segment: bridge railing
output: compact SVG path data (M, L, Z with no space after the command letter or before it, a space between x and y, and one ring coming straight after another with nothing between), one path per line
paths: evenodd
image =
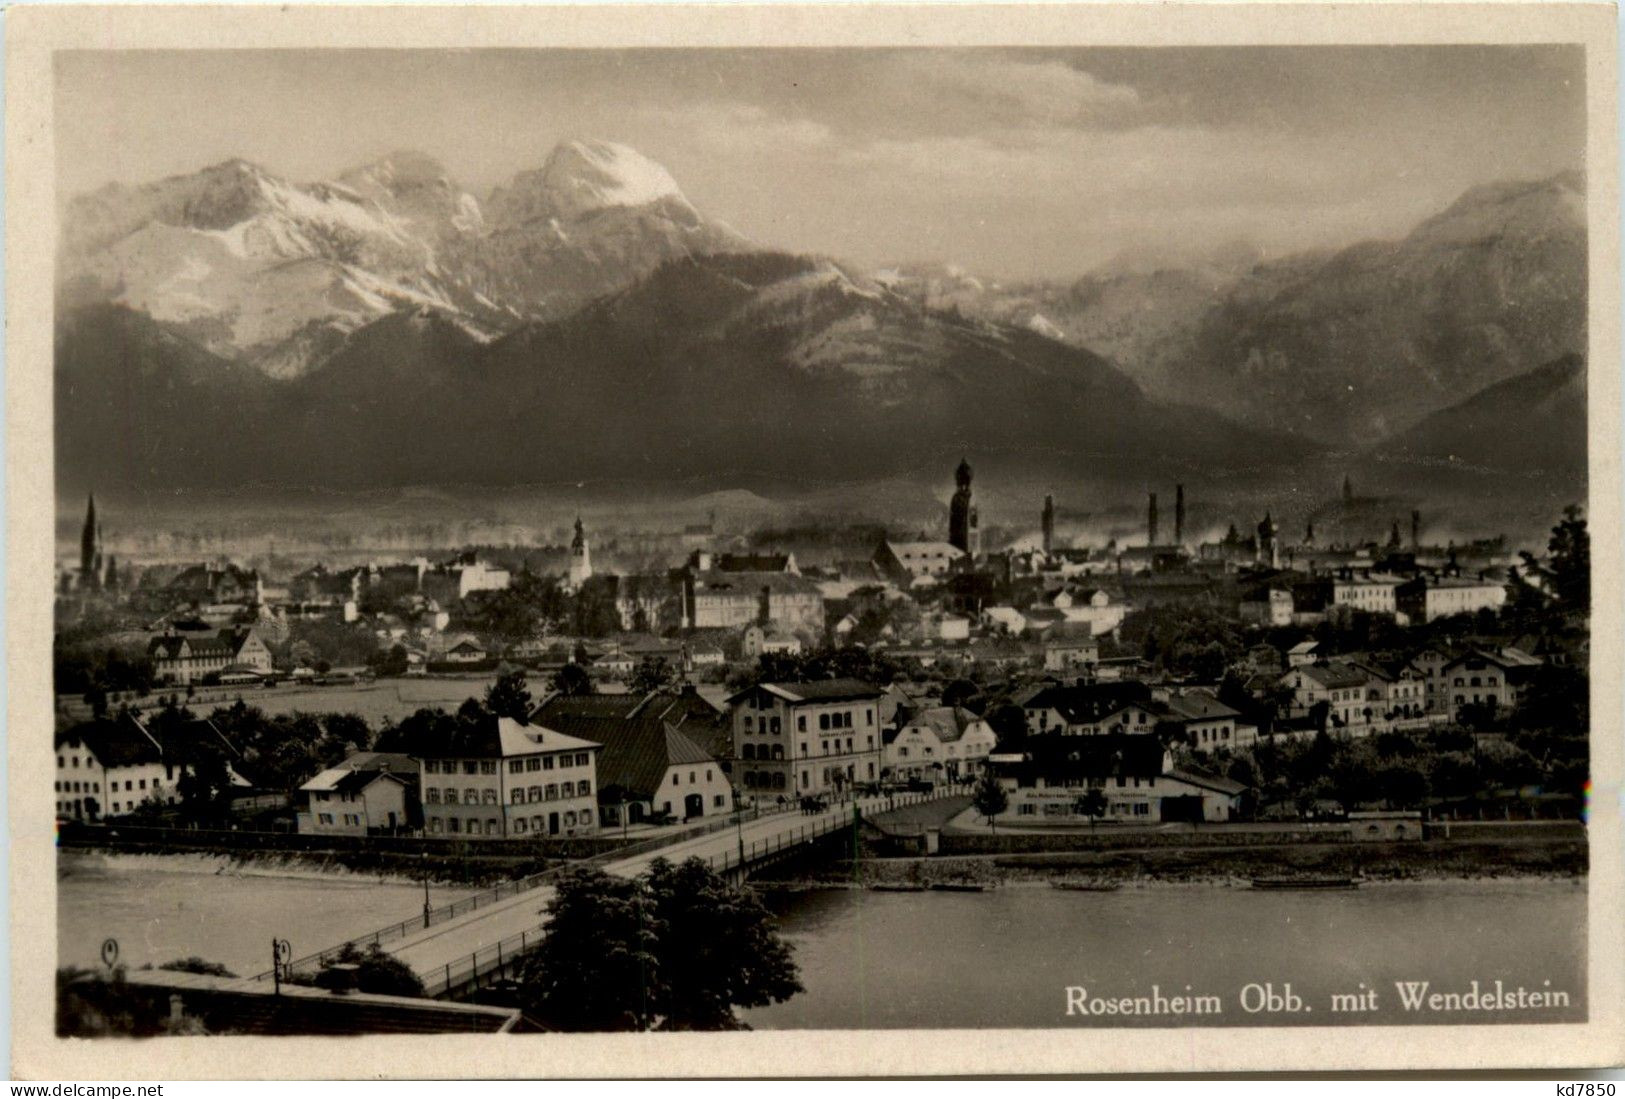
M430 908L427 912L363 934L346 941L296 959L286 964L286 971L291 972L318 966L337 958L347 946L362 949L375 945L382 946L411 934L468 914L482 907L535 889L552 881L571 866L601 864L654 851L671 844L737 826L733 814L724 819L711 821L695 827L618 846L589 857L497 885L449 903ZM255 975L255 980L270 980L274 973L268 970ZM745 817L751 820L773 814L756 810Z
M431 997L440 997L494 975L515 977L523 956L542 942L546 932L539 926L469 953L466 957L445 963L437 970L426 975L425 994ZM746 843L744 863L748 865L788 849L851 827L851 818L844 813L789 829L766 838ZM714 872L725 874L737 870L741 863L739 852L736 848L705 860ZM656 850L673 842L671 837L665 837L647 850ZM625 856L625 851L616 853L617 858Z
M398 940L410 933L465 915L482 907L545 885L575 866L607 863L656 851L676 843L738 826L739 821L733 816L702 827L640 841L595 856L499 885L437 908L288 963L289 971L310 968L334 959L349 945L361 949ZM431 975L429 996L442 994L508 966L543 938L540 927L470 953L467 963L449 963L437 983ZM807 824L789 828L770 837L744 842L744 862L746 866L851 826L850 812L838 812ZM950 796L945 792L896 794L869 807L871 812L887 811ZM742 861L738 847L706 859L711 870L725 874L738 871ZM849 797L843 799L835 808L847 808L866 799ZM270 980L271 970L255 975L257 980Z

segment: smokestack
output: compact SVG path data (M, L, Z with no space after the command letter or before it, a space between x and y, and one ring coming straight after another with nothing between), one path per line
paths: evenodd
M1052 554L1054 530L1054 507L1052 495L1046 495L1041 516L1042 542L1042 549L1046 556Z
M1158 544L1158 518L1157 497L1156 493L1150 493L1148 508L1148 546L1154 546Z
M1419 534L1420 530L1420 514L1419 510L1413 510L1411 514L1411 522L1410 543L1413 551L1418 550L1420 546Z
M1183 534L1185 518L1185 506L1183 485L1179 483L1176 487L1176 499L1174 545L1183 545Z

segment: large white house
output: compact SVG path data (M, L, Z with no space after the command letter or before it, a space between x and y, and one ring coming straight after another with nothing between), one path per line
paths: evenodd
M153 725L129 714L83 722L55 735L55 802L58 815L79 821L128 814L144 804L171 806L179 803L178 783L200 750L217 751L226 761L232 785L247 785L231 766L240 754L210 720L196 720L167 725Z
M159 681L184 685L198 682L210 675L218 677L240 668L253 673L268 674L273 670L272 653L254 629L228 628L209 632L168 632L155 636L149 641L148 654L153 663L155 676Z
M1146 824L1168 821L1215 822L1230 820L1246 788L1241 784L1192 766L1177 766L1157 735L1134 734L1079 738L1056 735L1030 737L1019 752L996 754L989 763L1008 793L1009 803L1000 820L1016 824L1091 825L1098 820ZM1085 795L1096 790L1104 803L1099 817L1085 813Z
M598 806L602 826L617 827L664 814L683 821L725 815L734 809L733 789L723 763L713 753L730 740L725 716L689 686L680 691L660 691L643 694L553 695L543 701L531 718L536 723L602 746L598 761Z
M597 830L596 793L598 744L508 717L490 716L462 729L442 748L421 760L420 779L426 833L431 836L519 838L592 834Z
M419 763L407 755L358 751L335 767L326 769L299 787L306 801L296 814L299 833L364 835L378 831L393 833L415 827L418 810Z
M921 780L935 782L953 782L980 774L998 739L988 723L966 708L939 706L924 709L905 718L884 734L883 775L893 780Z

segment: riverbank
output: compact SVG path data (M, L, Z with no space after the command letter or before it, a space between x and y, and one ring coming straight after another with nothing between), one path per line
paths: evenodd
M400 885L421 885L425 880L437 887L479 888L523 878L558 865L558 861L534 856L405 855L396 853L271 851L249 852L124 852L87 848L59 848L59 868L75 865L94 865L115 869L210 875L251 876L319 880L348 879Z
M1581 880L1588 874L1588 850L1585 841L1566 838L1548 841L1480 839L1397 843L1349 843L1182 848L1164 847L1059 852L864 859L817 864L805 862L776 873L772 882L757 881L760 888L897 887L966 884L988 885L1069 883L1124 887L1176 884L1249 886L1254 877L1314 877L1357 878L1370 882L1472 881L1503 879Z

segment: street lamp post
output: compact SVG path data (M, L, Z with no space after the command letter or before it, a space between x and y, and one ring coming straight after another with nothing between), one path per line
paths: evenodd
M421 855L421 859L423 870L423 880L424 896L423 913L424 929L430 927L432 907L430 898L427 853L425 849Z

